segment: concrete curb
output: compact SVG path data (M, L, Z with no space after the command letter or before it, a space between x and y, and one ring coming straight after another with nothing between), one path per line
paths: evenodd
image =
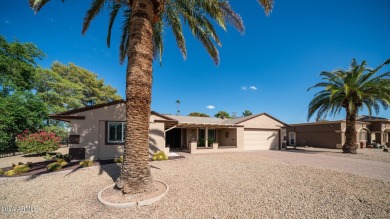
M113 203L106 201L102 198L102 194L105 190L110 188L114 186L116 184L115 183L105 187L98 193L98 200L104 205L108 207L115 208L127 208L139 206L149 205L159 200L165 196L168 192L169 190L169 186L164 182L160 180L154 180L162 183L166 186L166 190L161 194L155 197L148 199L140 201L136 201L125 203Z

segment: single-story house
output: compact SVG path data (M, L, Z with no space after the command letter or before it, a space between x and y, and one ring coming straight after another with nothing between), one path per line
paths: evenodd
M287 130L288 140L287 144L293 146L307 146L329 148L341 148L345 141L346 120L339 120L337 121L323 121L308 123L294 124L290 124ZM389 144L390 134L390 120L385 118L365 116L359 116L356 120L355 129L357 133L356 140L360 147L366 147L367 145L375 142L381 145Z
M150 138L149 148L150 154L160 150L168 154L170 150L178 151L186 151L192 153L199 153L252 150L259 150L280 149L286 144L282 144L286 139L286 128L288 125L266 113L259 114L233 119L227 119L200 117L169 115L163 115L153 111L152 110L149 122L150 129L149 140ZM70 149L72 156L81 159L103 160L118 157L123 153L124 137L126 121L125 114L125 103L122 99L108 103L90 106L61 113L50 115L50 118L68 122L70 123L70 133L69 137Z

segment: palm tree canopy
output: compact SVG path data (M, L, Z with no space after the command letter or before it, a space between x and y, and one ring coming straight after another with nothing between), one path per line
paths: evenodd
M368 111L371 116L373 109L377 115L378 114L381 106L386 110L390 104L390 72L386 72L379 75L375 74L385 65L390 64L390 59L389 59L375 69L367 68L364 60L360 65L353 59L349 69L345 71L340 69L330 72L321 72L322 79L323 81L309 88L308 90L319 87L324 89L315 94L314 99L309 103L308 120L317 112L316 120L324 119L329 114L337 115L343 107L350 113L356 112L365 106L368 110Z
M186 59L187 53L185 39L183 33L183 23L189 27L192 33L203 45L208 53L216 64L219 64L219 55L217 47L222 45L213 24L210 20L211 19L226 32L226 25L229 24L235 27L239 32L244 33L244 26L240 15L234 12L227 0L153 0L155 7L155 17L153 23L153 34L154 54L155 58L159 58L161 64L163 49L163 33L166 26L171 29L184 59ZM131 5L134 0L93 0L90 8L85 15L82 33L84 34L88 29L91 22L96 16L100 12L107 8L110 9L107 39L107 46L110 47L112 27L118 15L121 14L123 19L121 29L122 31L119 52L120 63L123 63L126 57L130 34L129 30L132 11ZM37 13L49 0L29 0L30 5ZM273 4L273 0L258 0L265 10L267 15L271 12Z

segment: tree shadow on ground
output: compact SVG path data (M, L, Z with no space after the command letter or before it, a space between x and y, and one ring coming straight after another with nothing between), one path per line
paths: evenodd
M312 154L329 153L341 153L341 149L340 151L329 151L318 149L312 150L309 148L290 147L286 147L288 148L285 150L280 150L283 152L301 153L308 154ZM334 149L337 150L339 149Z
M107 160L103 160L98 162L100 163L99 175L103 174L105 172L111 177L114 182L117 180L120 175L121 169L121 164L119 163L114 163L110 162ZM160 168L155 166L151 165L151 168L161 170Z

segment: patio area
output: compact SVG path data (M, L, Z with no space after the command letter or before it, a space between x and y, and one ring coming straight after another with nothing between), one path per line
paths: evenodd
M1 217L14 218L27 217L46 218L51 217L88 218L92 217L105 218L121 217L128 218L284 218L298 218L309 217L322 218L326 217L337 218L362 218L366 217L381 218L390 218L389 196L390 192L390 184L387 182L357 175L301 165L293 165L265 156L265 152L244 152L236 153L201 154L202 155L184 154L187 158L171 161L151 162L153 177L165 181L170 187L169 193L160 201L150 206L146 206L129 209L110 209L103 206L97 201L97 193L104 187L112 183L119 173L119 167L115 164L83 169L70 174L62 173L40 176L34 179L20 178L4 179L0 180L1 191L0 196L4 206L14 207L27 206L32 210L22 212L8 211L1 212ZM278 151L273 153L292 153Z

